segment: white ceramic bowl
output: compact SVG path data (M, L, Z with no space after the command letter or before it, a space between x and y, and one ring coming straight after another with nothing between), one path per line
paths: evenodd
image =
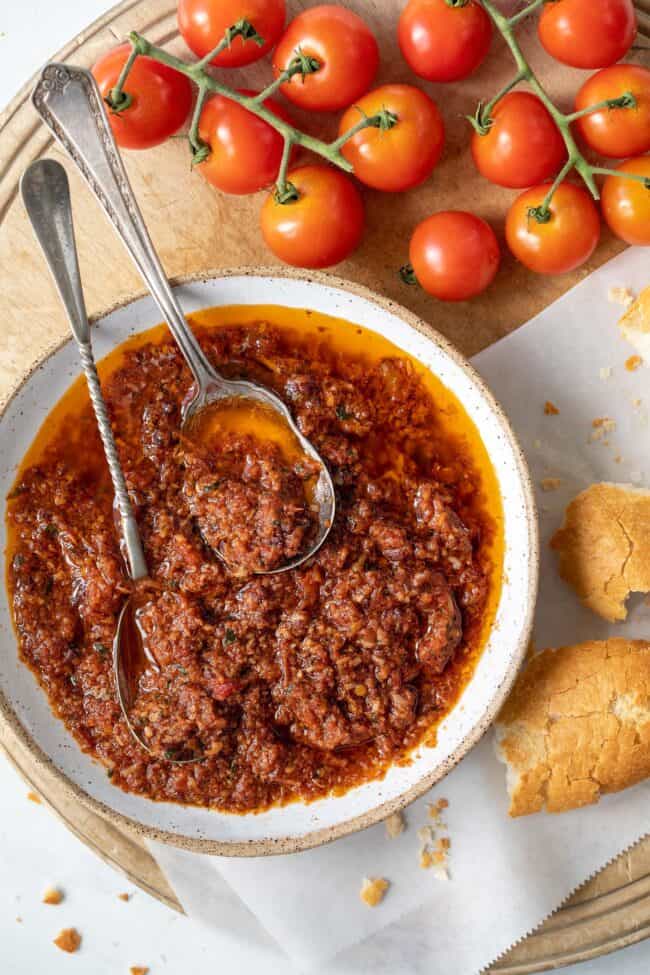
M537 520L527 467L505 416L477 374L447 341L408 312L357 286L323 275L289 271L221 271L218 277L182 284L176 291L186 313L208 306L235 304L271 304L313 309L377 331L422 362L458 397L481 434L499 481L505 517L505 555L504 580L494 625L477 668L456 706L439 726L436 747L421 747L410 765L390 768L383 780L366 783L337 798L326 798L309 804L295 803L254 815L234 815L160 802L125 793L111 785L104 768L82 752L59 720L55 719L31 672L18 659L5 588L0 593L0 714L29 748L36 762L49 764L61 779L61 786L96 811L136 828L141 833L195 850L232 855L254 855L302 850L373 824L421 795L452 768L480 738L497 714L526 652L536 595L538 566ZM0 495L5 498L19 463L48 412L80 371L75 344L68 341L29 374L0 417ZM93 334L97 359L129 336L159 323L160 315L152 300L145 296L103 316Z

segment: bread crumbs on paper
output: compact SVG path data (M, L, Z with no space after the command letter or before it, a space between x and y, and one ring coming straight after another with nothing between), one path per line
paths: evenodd
M50 905L58 905L64 900L64 895L61 890L52 886L48 886L44 892L42 900L42 903Z
M124 902L128 902L132 896L128 893L124 892L123 893L119 893L117 896L120 900Z
M562 482L560 478L554 477L546 477L541 480L540 484L542 491L546 492L555 491L561 486Z
M60 950L69 953L74 953L79 950L81 943L81 936L75 928L62 929L53 942Z
M548 416L560 415L560 411L558 407L552 402L547 400L544 405L544 414Z
M447 809L449 805L449 801L445 798L440 798L437 802L428 804L428 812L429 818L435 821L436 825L441 826L443 825L441 817L443 810Z
M642 357L636 354L629 357L625 362L625 366L626 370L631 372L635 371L642 365L643 361Z
M359 895L361 900L369 907L376 907L383 899L389 887L389 881L383 878L364 878Z
M386 834L388 838L393 839L402 834L405 828L406 823L402 812L399 811L394 813L385 820L385 824Z
M27 794L27 799L32 802L36 804L41 804L41 800L37 793L33 791L29 791Z
M133 966L129 968L130 975L148 975L149 971L149 968L145 966Z
M626 308L630 307L634 303L635 299L634 293L628 287L614 286L609 288L608 293L608 299L610 303L619 304Z

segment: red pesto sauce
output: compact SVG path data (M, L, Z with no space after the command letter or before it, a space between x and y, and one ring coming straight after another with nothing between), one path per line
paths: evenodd
M496 477L479 435L456 398L422 366L378 334L314 312L269 306L237 306L199 312L189 317L209 358L228 375L254 378L277 390L329 465L337 491L337 515L329 538L316 557L290 573L264 576L231 572L213 553L198 525L192 499L213 487L198 479L179 442L180 408L190 385L190 375L164 326L133 337L100 364L102 383L152 577L159 584L144 615L148 639L155 645L161 673L142 677L137 715L140 732L158 744L157 758L144 751L130 734L116 701L110 651L118 613L129 588L114 523L112 489L84 381L79 378L50 414L26 456L8 500L7 579L21 659L33 670L53 709L84 750L104 764L114 785L150 798L248 813L299 799L306 802L383 776L392 763L405 763L416 744L435 744L436 728L471 677L492 623L502 581L503 517ZM204 742L204 760L180 766L169 759L192 736Z

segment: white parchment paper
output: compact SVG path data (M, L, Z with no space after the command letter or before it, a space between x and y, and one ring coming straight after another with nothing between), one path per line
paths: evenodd
M591 807L558 816L539 815L517 820L508 819L504 767L495 759L491 733L430 795L407 809L408 828L398 839L388 840L381 825L316 850L289 856L246 859L202 857L155 843L149 845L189 915L208 924L259 938L259 924L287 954L297 972L318 968L331 973L431 971L473 975L534 928L585 879L650 829L650 781ZM616 322L622 310L608 301L609 286L627 286L637 291L650 282L648 251L629 248L519 330L480 354L474 362L506 409L525 451L538 489L542 543L542 576L534 639L538 648L615 634L650 637L650 609L640 597L632 597L628 622L612 626L581 608L573 593L559 580L548 542L571 496L595 480L650 484L649 434L650 376L647 366L630 373L624 363L633 351L618 335ZM419 867L417 829L427 822L426 803L443 796L449 800L450 880L444 881ZM357 895L363 876L385 876L392 884L381 906L369 910ZM617 427L600 440L591 440L593 418L613 418ZM539 487L544 478L560 478L559 489L544 493ZM558 416L544 415L544 401L550 400L561 410Z

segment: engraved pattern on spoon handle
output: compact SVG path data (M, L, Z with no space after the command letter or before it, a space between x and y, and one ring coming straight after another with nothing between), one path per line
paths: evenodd
M135 580L146 577L148 570L135 517L118 453L90 342L84 343L78 342L80 356L99 430L114 489L115 497L120 516L123 538L128 558L131 577Z
M180 309L152 243L131 187L108 121L102 98L92 74L84 69L53 62L45 66L32 97L32 102L37 112L76 166L98 201L136 266L169 327L199 386L220 385L220 378L206 357Z
M20 187L22 198L33 229L53 278L67 316L72 333L77 343L111 476L121 521L122 534L132 579L147 577L148 572L135 517L129 498L96 368L90 340L90 332L77 257L68 180L63 166L55 160L41 159L31 164L22 176Z

